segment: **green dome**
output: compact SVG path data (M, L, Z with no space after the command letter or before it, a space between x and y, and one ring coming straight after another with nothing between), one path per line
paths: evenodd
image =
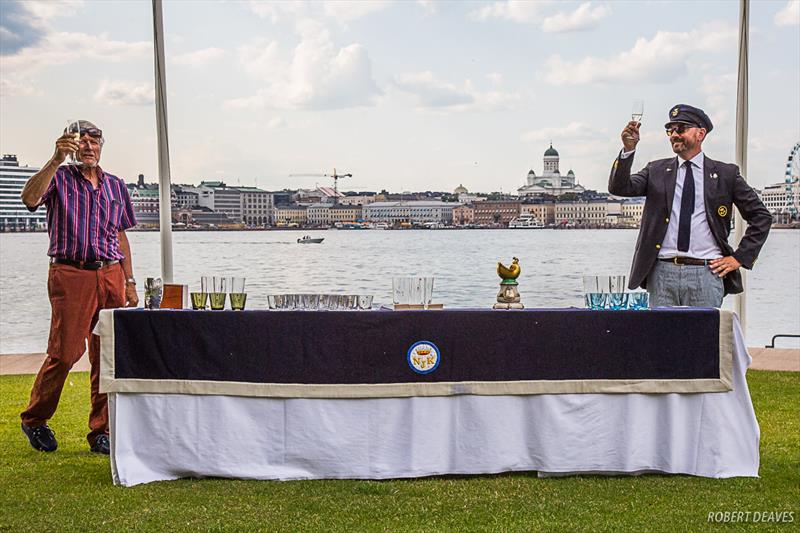
M552 143L551 143L549 148L545 151L544 155L545 157L550 156L559 156L558 152L552 147Z

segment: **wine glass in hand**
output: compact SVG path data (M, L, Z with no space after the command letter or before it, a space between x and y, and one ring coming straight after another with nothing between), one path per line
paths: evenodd
M80 142L80 120L69 120L65 129L65 133L72 135L76 143ZM69 163L79 165L80 163L75 152L71 152L68 157Z
M644 101L641 99L634 99L633 102L631 114L632 120L633 122L640 123L643 116Z

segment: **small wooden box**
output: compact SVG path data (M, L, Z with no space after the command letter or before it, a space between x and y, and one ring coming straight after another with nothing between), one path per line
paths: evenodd
M189 296L188 285L172 284L164 284L160 309L182 309L189 308Z

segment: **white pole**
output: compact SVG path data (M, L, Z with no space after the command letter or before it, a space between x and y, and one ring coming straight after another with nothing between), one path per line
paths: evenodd
M736 162L743 177L747 179L748 100L748 85L749 81L748 70L749 40L749 0L740 0L739 21L738 72L736 114ZM747 334L746 319L747 274L745 269L741 269L743 292L734 299L734 310L739 318L741 327L745 338ZM745 223L740 213L736 209L734 240L737 245L743 237Z
M167 116L167 99L165 69L162 8L162 0L152 0L153 11L155 86L158 154L159 180L159 196L162 279L164 283L173 283L172 231L171 186Z

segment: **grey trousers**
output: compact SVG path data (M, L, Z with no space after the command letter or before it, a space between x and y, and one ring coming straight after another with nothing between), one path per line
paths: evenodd
M650 307L690 306L695 307L721 307L724 293L723 280L711 271L709 266L697 265L677 265L671 262L657 261L647 278L647 290L649 294Z

